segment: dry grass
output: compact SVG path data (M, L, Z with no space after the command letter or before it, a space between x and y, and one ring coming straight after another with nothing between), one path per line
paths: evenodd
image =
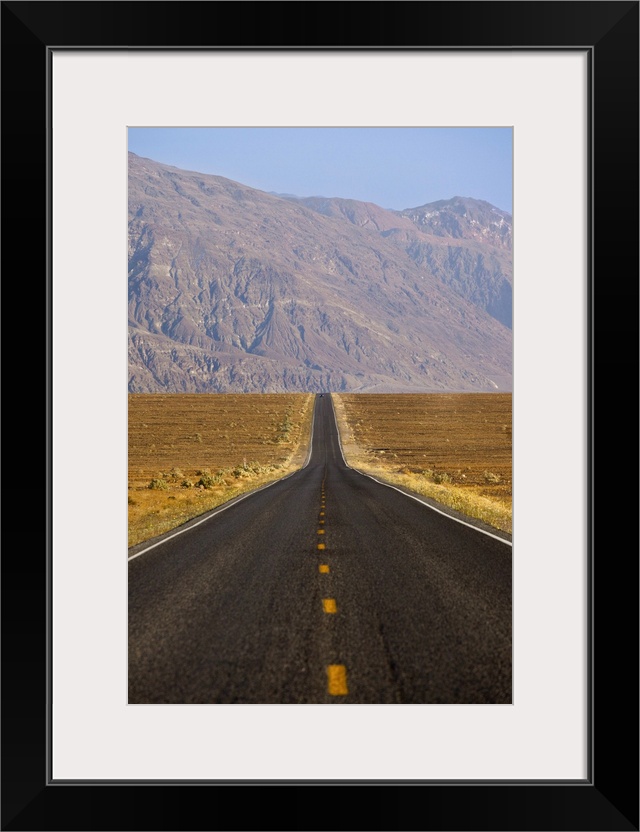
M394 484L398 484L504 531L512 532L512 395L497 394L332 394L345 455L350 465Z
M302 466L306 455L311 424L313 396L309 394L131 394L129 398L128 428L129 504L129 547L170 530L242 493L279 478Z

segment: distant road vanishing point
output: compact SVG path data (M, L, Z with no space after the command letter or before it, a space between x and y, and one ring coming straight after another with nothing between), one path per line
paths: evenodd
M512 702L512 549L509 541L459 522L348 467L343 458L330 396L316 397L312 443L308 464L300 471L225 508L215 510L207 520L166 538L160 545L142 544L132 549L129 564L129 703L290 704L431 704L503 704Z

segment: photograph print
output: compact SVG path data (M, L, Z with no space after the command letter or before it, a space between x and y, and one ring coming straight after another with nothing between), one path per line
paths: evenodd
M512 704L512 398L513 380L512 129L471 127L207 128L129 127L128 135L128 704Z

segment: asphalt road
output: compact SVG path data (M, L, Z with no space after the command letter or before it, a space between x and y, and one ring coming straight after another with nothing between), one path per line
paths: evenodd
M443 703L510 703L512 699L512 546L455 521L347 467L342 457L330 397L317 397L312 450L307 467L129 561L129 703Z

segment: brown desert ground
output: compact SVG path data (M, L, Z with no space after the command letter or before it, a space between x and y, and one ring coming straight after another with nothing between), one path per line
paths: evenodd
M128 488L129 546L139 544L177 527L240 494L287 475L304 464L309 444L314 397L310 394L130 394L129 399L129 475ZM423 495L508 533L512 532L512 394L332 394L345 458L353 467Z
M302 466L308 450L314 397L309 394L129 394L128 425L128 500L129 546L148 540L170 530L242 493L284 476Z
M351 466L393 484L401 485L505 532L512 532L512 397L511 393L430 394L332 394L345 458Z

